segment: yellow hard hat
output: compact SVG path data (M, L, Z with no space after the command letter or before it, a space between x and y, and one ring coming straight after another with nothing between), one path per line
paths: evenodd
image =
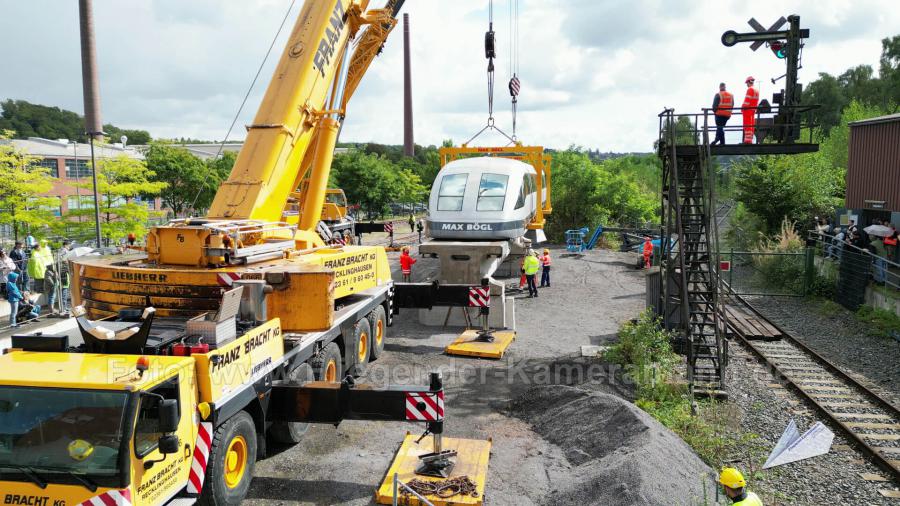
M722 468L719 478L719 482L723 485L732 489L738 489L746 487L746 482L740 471L735 468L729 467Z

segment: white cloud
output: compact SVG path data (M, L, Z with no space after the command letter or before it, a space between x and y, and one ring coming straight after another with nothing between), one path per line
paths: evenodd
M635 0L628 2L584 0L521 0L519 74L523 85L519 103L518 134L524 141L557 148L574 144L616 151L648 151L656 135L656 114L666 105L684 113L708 106L720 80L740 95L746 75L756 75L764 97L781 87L768 81L783 74L783 63L763 49L753 53L745 45L727 49L718 41L724 30L750 31L746 21L754 15L766 27L781 14L797 13L813 34L805 47L801 81L810 82L820 71L836 74L858 64L877 65L881 38L900 34L900 11L891 0L789 0L782 2ZM151 0L140 2L94 0L104 121L120 126L147 129L154 135L222 139L284 14L290 0ZM407 0L403 11L410 13L413 57L415 136L420 144L439 144L444 138L464 141L484 126L487 115L486 63L482 45L487 23L487 0ZM5 52L0 98L15 98L82 111L76 3L51 0L5 1L0 26ZM352 100L342 140L400 143L402 139L402 27L398 27ZM508 3L495 1L498 53L494 107L498 125L510 134ZM243 125L250 123L302 2L298 0L231 138L243 137Z

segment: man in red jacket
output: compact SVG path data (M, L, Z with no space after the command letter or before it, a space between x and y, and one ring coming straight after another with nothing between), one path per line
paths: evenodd
M417 260L411 257L409 253L410 250L408 246L404 246L401 253L400 258L400 262L403 282L410 282L411 278L411 271L412 265L416 263Z
M757 108L759 101L759 93L754 87L755 79L751 76L746 79L747 90L744 101L742 105L743 127L743 144L752 144L754 140L755 123Z

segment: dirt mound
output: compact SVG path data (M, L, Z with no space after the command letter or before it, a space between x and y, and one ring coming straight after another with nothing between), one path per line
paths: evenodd
M557 490L543 502L547 504L608 504L621 505L704 504L704 497L709 497L708 503L713 503L715 492L711 469L676 435L631 403L613 395L569 386L556 385L532 388L512 404L513 414L532 424L536 432L564 451L571 468L565 479L557 480Z

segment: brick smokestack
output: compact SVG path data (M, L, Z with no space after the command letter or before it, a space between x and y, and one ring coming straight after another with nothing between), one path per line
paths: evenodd
M97 74L96 57L96 49L94 33L94 22L92 12L92 0L79 0L79 10L83 90L85 125L85 132L92 136L102 133L102 122L100 108L100 99L99 82Z
M404 12L403 17L404 62L404 155L410 157L414 156L413 120L412 103L411 75L409 27L409 14Z

